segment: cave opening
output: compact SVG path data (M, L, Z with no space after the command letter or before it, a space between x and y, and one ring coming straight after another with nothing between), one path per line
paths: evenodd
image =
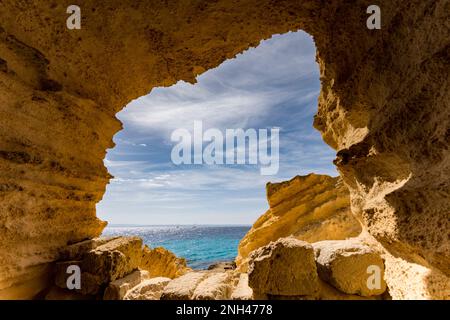
M162 246L187 259L189 267L202 270L215 262L234 260L239 242L262 213L267 210L266 183L287 181L296 176L312 173L336 176L337 172L333 164L334 150L324 143L319 133L312 125L320 89L319 67L315 60L316 50L312 37L303 31L277 35L244 52L197 77L197 84L191 84L181 81L169 88L155 88L149 94L131 102L118 116L125 128L113 137L116 146L109 150L104 162L113 177L103 199L97 206L97 215L110 223L102 235L138 235L151 247ZM189 157L191 161L174 161L174 151L189 134L189 148L175 153L181 158ZM231 152L234 162L230 162L229 130L241 130L245 138L233 140ZM212 143L216 148L210 154L214 161L208 162L205 158L205 152ZM275 150L278 154L277 168L265 175L262 170L273 167ZM210 134L210 139L195 141L199 124L202 130L200 137ZM272 156L271 163L258 160ZM263 143L267 149L261 154ZM196 151L201 146L200 156ZM279 131L277 138L274 129Z
M147 2L117 2L114 6L97 2L83 4L82 30L66 30L66 5L1 1L0 77L2 84L2 157L2 249L0 253L0 298L31 298L54 283L50 269L60 257L60 250L87 241L96 245L105 223L96 217L96 204L101 200L110 177L104 165L105 150L112 147L111 137L120 129L120 122L114 116L130 101L161 85L171 85L182 79L191 83L196 75L212 68L273 34L302 29L313 35L318 51L322 88L315 125L327 143L339 152L337 165L348 189L346 201L363 226L362 240L370 241L369 248L381 251L386 269L385 277L390 294L379 298L406 299L448 299L449 249L446 233L448 226L448 133L448 81L445 77L448 67L446 22L449 14L445 2L418 2L414 5L385 1L379 4L382 14L381 30L368 28L366 4L354 5L344 1L263 2L259 3L215 1L206 3L164 2L157 6ZM131 162L111 158L108 154L109 171L116 176L99 208L100 217L112 223L169 223L161 218L170 218L177 223L209 223L214 214L244 196L244 192L232 192L215 180L232 199L223 204L217 194L208 189L213 209L190 222L182 219L193 218L187 197L175 197L153 191L164 177L152 180L141 177L121 176L117 171ZM137 196L147 199L154 194L162 201L178 199L183 206L172 205L180 214L165 212L146 206L139 216ZM255 207L246 208L242 205L221 216L235 222L234 218L261 214ZM252 237L253 248L265 245L261 240L271 240L260 233ZM139 182L154 187L150 192L135 192ZM123 188L122 198L112 191L120 182ZM305 241L312 243L324 240L316 234ZM193 181L188 175L182 186L192 186ZM204 205L193 208L200 214L207 204L197 201ZM255 187L257 180L241 179ZM121 205L107 206L111 198ZM131 240L141 249L140 238ZM288 235L272 232L272 238ZM213 175L207 174L207 181L213 181ZM104 279L101 285L107 285L111 279ZM130 264L128 272L139 264ZM275 276L284 275L276 269Z

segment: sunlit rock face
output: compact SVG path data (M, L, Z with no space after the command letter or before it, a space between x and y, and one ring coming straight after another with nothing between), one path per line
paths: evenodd
M193 271L186 266L186 260L182 258L179 258L174 254L165 248L159 247L152 249L145 245L142 251L142 256L141 263L139 267L144 270L148 271L151 278L158 277L163 277L172 279L183 275L188 272Z
M298 176L289 181L267 185L267 196L270 207L268 211L259 218L241 241L238 249L239 253L236 261L240 270L246 272L248 266L247 262L250 252L280 238L290 236L309 242L314 242L322 240L341 240L359 235L361 231L360 223L354 217L350 209L350 199L348 190L343 184L340 178L334 178L324 175L311 174L306 176Z
M425 297L432 297L435 284L445 284L450 267L449 226L450 154L448 52L450 34L446 26L450 3L444 0L377 1L382 11L382 30L367 30L367 1L271 1L162 1L158 3L143 1L82 1L82 30L67 30L66 24L68 1L27 1L3 0L0 4L0 241L0 298L31 298L48 285L45 276L59 249L67 244L99 235L106 224L95 217L95 205L101 198L110 177L103 164L106 149L113 146L112 137L122 126L114 116L128 102L149 92L153 87L170 85L179 80L194 82L196 76L275 34L302 29L313 36L318 50L317 59L320 66L322 87L315 127L322 132L324 140L337 151L336 165L350 191L352 211L362 223L364 231L377 239L391 259L386 260L386 275L394 278L412 265L426 269L417 280L418 285L402 290L403 281L386 282L398 293L421 291ZM437 273L441 279L430 281Z

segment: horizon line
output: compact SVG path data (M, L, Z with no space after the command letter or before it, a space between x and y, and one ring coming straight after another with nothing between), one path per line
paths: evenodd
M114 223L110 223L112 224L108 224L105 228L112 227L135 227L133 226L141 227L150 226L148 227L163 226L247 226L245 227L254 225L252 224L128 224Z

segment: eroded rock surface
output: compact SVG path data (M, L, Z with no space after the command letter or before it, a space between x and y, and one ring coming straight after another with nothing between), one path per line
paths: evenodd
M125 296L130 290L139 285L150 277L148 271L141 270L137 270L120 279L110 282L104 293L103 300L123 300Z
M167 249L160 247L152 249L145 245L142 254L142 258L139 268L149 271L150 277L162 277L175 278L187 273L192 270L186 266L186 260L178 257Z
M161 283L168 284L165 280L170 278L156 278L141 265L148 267L150 263L148 252L152 251L146 246L142 247L142 240L137 237L115 237L113 238L99 238L74 244L62 249L60 257L65 259L76 258L80 260L59 261L55 264L54 281L56 285L62 289L66 289L68 279L73 275L73 271L68 272L68 268L72 266L78 266L81 276L80 287L72 290L56 291L52 296L70 296L69 291L86 296L94 296L99 299L110 300L123 300L131 290L130 299L142 299L146 297L159 298L162 290ZM188 271L185 265L177 262L184 260L178 258L171 252L167 250L158 250L158 254L154 256L155 260L155 266L152 270L159 270L163 261L167 263L166 269L176 274ZM159 279L155 282L146 283L149 278Z
M67 261L72 260L82 260L89 251L93 250L102 245L108 242L120 238L118 237L100 237L91 239L79 242L62 248L59 255L59 260L63 260Z
M226 300L230 298L232 289L232 275L227 272L213 272L208 277L201 281L195 289L192 296L192 300Z
M173 279L162 277L155 277L157 278L152 278L144 281L134 287L127 292L123 300L159 300L161 296L162 292L167 285Z
M205 279L210 275L206 272L191 272L184 275L173 280L165 287L161 296L161 300L190 300L197 286Z
M319 293L317 297L318 300L381 300L385 298L382 296L364 296L348 294L338 290L334 287L328 283L320 279L319 284L320 288Z
M232 300L251 300L253 297L253 290L249 287L248 282L248 274L246 273L241 273L239 276L239 280L238 280L237 284L233 290L231 297Z
M93 250L88 251L82 260L81 267L83 273L89 273L94 276L99 278L102 284L110 282L124 277L140 266L142 253L142 239L135 237L121 237L110 241L109 241Z
M87 246L83 243L80 245L76 244L66 249L66 252L71 252L76 257L82 259L77 261L73 260L58 262L55 268L55 284L62 288L67 288L67 280L71 273L67 273L69 266L76 265L80 269L81 275L81 287L79 291L85 295L93 295L97 294L109 283L122 278L128 275L138 268L140 264L142 251L142 240L137 237L118 237L116 238L99 240L97 244L103 243L90 251L91 245Z
M71 290L64 289L57 286L52 286L49 291L45 296L44 299L47 300L59 300L57 301L66 300L91 300L95 299L95 296L84 295L78 292Z
M346 294L354 294L362 296L374 296L383 294L386 289L386 283L384 279L384 263L379 253L355 239L341 241L323 241L312 244L314 248L319 276L324 280Z
M294 238L282 238L252 252L250 259L249 271L248 275L249 279L249 285L253 290L256 297L261 295L298 296L314 296L318 293L319 285L319 279L314 258L314 251L312 245Z
M248 280L248 285L253 293L251 299L270 299L329 300L345 300L384 299L382 295L386 289L386 284L384 280L384 268L383 261L378 253L357 239L346 240L326 241L317 242L312 245L292 237L280 239L256 250L251 253ZM241 279L235 288L236 292L247 291L245 287L246 274L241 274ZM375 278L370 278L373 267L377 268Z
M208 270L218 271L222 271L222 272L234 270L236 269L236 263L233 261L226 261L224 262L218 262L208 266Z

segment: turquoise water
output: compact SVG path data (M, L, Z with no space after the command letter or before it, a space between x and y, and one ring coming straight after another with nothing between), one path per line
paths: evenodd
M133 235L141 237L146 244L153 248L161 246L173 252L180 257L186 258L188 266L194 269L205 269L210 265L216 262L234 260L237 254L237 249L239 242L248 231L251 226L204 226L194 225L186 226L108 226L103 233L104 236L118 236L116 235L128 236Z

